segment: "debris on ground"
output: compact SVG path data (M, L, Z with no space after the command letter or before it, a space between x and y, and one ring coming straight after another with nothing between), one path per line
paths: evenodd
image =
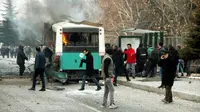
M46 89L58 91L62 91L66 88L56 87L49 87Z

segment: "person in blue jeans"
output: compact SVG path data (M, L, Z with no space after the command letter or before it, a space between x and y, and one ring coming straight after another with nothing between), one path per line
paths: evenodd
M163 42L159 42L159 46L158 44L159 50L159 59L160 61L160 57L164 54L165 48L163 46ZM163 72L162 67L160 67L160 71L159 69L161 80L161 85L157 88L164 88L163 81Z
M181 59L180 58L177 66L177 76L179 72L181 72L181 76L184 76L183 71L184 73L183 68L183 60Z

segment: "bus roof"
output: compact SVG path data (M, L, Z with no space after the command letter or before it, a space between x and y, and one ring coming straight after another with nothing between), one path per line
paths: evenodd
M68 21L64 21L66 22L60 22L52 25L52 28L54 32L59 31L57 30L62 29L63 32L99 32L99 28L101 27L94 26L83 24L76 23L72 23Z

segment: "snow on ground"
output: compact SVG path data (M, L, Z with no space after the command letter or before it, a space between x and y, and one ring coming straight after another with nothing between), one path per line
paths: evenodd
M19 67L16 63L16 58L6 58L8 57L2 58L0 55L0 75L18 75L19 73ZM29 66L33 64L34 64L34 58L29 59L31 60L25 61L25 66L26 68L25 73L29 72L28 67Z

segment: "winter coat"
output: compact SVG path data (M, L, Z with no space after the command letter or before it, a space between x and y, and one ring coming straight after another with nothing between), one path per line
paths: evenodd
M25 55L24 51L23 50L23 46L20 46L17 54L17 63L18 65L25 64L25 60L29 60L28 59Z
M137 50L136 55L136 59L138 64L141 63L145 63L147 59L147 50L146 49L142 47L138 47Z
M52 57L53 53L53 51L51 51L47 46L44 50L44 53L45 57L49 58Z
M39 69L37 68L41 69L45 69L45 62L46 64L44 53L43 52L39 52L36 54L35 63L35 69Z
M149 60L152 64L152 66L156 66L156 64L157 64L160 57L159 56L159 51L156 47L152 52L150 56L149 55Z
M135 50L132 48L128 49L127 51L123 51L125 52L123 53L127 55L127 62L128 64L132 63L136 63L136 57Z
M170 52L169 55L167 59L160 59L158 64L161 68L162 66L163 74L163 79L162 81L163 85L173 86L175 75L176 77L176 68L177 64L173 62L177 61L176 60Z
M93 61L93 57L91 53L89 52L90 53L86 54L86 59L82 59L81 62L82 63L86 63L86 73L89 77L90 76L94 75L94 69L93 65L94 67Z
M116 74L120 74L123 73L123 68L124 64L123 55L122 51L118 50L120 51L115 52L112 57L115 67L114 69Z
M149 47L147 50L149 58L150 57L152 52L154 49L153 47Z

